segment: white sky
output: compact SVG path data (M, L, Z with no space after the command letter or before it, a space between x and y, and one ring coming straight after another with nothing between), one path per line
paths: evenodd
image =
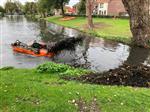
M78 0L70 0L70 1L69 5L72 6L78 2L80 1ZM4 3L8 0L0 0L0 5L3 6L4 6ZM22 3L25 3L27 1L35 1L33 0L18 0Z

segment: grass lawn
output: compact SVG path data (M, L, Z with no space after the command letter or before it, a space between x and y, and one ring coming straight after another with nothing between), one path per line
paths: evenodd
M150 112L150 89L125 87L109 86L97 85L83 84L79 82L71 81L66 81L60 78L62 73L58 72L61 69L54 70L56 66L53 66L49 72L40 73L36 71L38 70L32 69L16 69L4 70L0 70L0 112L77 112L79 108L70 102L81 98L85 101L90 103L90 101L96 96L98 107L103 112ZM74 69L69 69L68 75L72 73L74 74ZM75 73L76 75L79 69L75 69Z
M105 18L96 18L92 19L94 20L95 27L93 31L89 30L88 29L86 23L87 25L87 19L84 17L78 17L75 19L66 21L62 21L61 18L61 17L52 16L54 17L49 17L45 19L49 21L50 22L54 23L64 26L74 28L84 32L86 32L94 36L101 37L106 39L113 40L126 43L128 44L132 41L131 40L132 35L130 29L129 20L127 19L121 19Z

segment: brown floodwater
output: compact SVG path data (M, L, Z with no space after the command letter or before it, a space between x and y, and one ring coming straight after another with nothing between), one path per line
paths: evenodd
M8 17L0 18L0 63L1 67L8 66L14 66L17 68L33 68L42 63L50 61L61 63L69 64L73 66L91 69L91 70L100 71L100 72L110 70L108 69L113 69L118 67L124 63L135 64L144 63L142 64L150 65L150 50L141 48L132 48L128 46L121 43L109 41L97 38L90 37L85 34L78 31L70 28L66 28L52 23L48 23L45 21L35 21L31 19L28 19L23 16L6 16ZM78 37L82 37L80 36L84 37L83 41L74 46L74 48L70 50L63 50L56 55L52 58L42 57L35 57L23 54L16 53L12 51L10 44L17 40L19 40L23 42L28 43L34 40L37 40L42 41L46 43L57 42L63 39L67 38Z

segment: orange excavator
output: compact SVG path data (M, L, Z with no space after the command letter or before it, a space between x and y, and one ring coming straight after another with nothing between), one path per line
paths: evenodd
M55 53L51 52L50 53L46 47L46 45L37 43L35 40L32 45L28 45L19 41L18 39L15 43L11 44L13 51L21 53L28 54L33 56L42 57L42 56L49 57L53 57Z
M66 50L70 50L75 48L75 46L78 42L82 41L83 38L81 37L76 38L72 37L73 38L67 38L59 41L53 45L44 45L46 44L39 43L35 41L30 45L28 45L19 41L18 39L15 43L11 44L13 51L17 52L31 55L41 57L41 56L52 57L59 52L66 49Z

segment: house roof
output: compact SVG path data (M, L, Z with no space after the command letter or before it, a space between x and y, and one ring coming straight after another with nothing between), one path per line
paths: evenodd
M107 3L111 0L96 0L97 3Z
M65 9L68 11L66 12L75 13L76 9L72 7L68 6L65 6Z

